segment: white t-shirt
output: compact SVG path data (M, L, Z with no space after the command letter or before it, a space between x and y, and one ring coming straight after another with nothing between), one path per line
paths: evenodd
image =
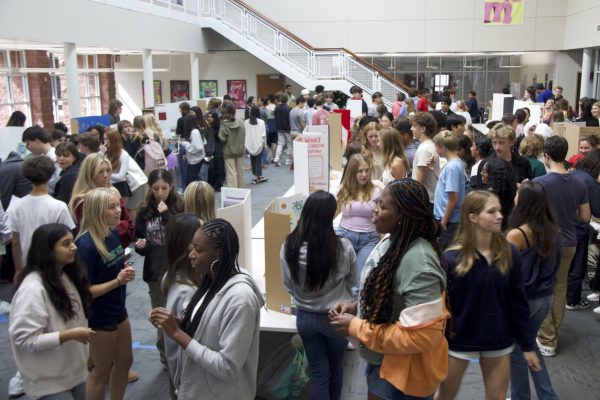
M435 145L432 140L428 139L419 145L413 159L412 178L416 180L418 167L426 167L427 171L423 184L427 190L429 197L429 202L434 203L434 196L437 183L440 172L439 157L436 151ZM434 158L433 172L430 168L429 164L432 158Z
M60 223L65 225L71 230L75 228L75 224L70 213L65 203L55 199L48 194L39 196L28 195L11 203L7 211L8 217L8 221L11 231L19 233L23 264L25 265L33 233L41 225L52 223Z

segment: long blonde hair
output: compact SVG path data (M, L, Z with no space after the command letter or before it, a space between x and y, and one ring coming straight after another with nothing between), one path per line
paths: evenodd
M158 124L153 114L143 114L143 118L145 125L147 134L151 132L155 136L152 138L161 144L164 138L164 134L162 130Z
M215 207L215 197L213 188L207 182L201 181L194 181L187 186L184 193L184 212L196 215L202 223L216 218Z
M106 237L111 233L111 227L107 224L105 215L106 215L110 198L112 195L119 199L118 191L113 188L95 188L85 194L84 198L83 215L79 237L88 231L95 246L102 257L106 261L110 259L110 254L105 244Z
M69 208L75 219L75 210L80 202L82 201L86 193L96 188L94 183L94 179L98 174L104 163L107 166L112 174L112 167L110 162L107 157L99 153L92 153L85 157L81 164L77 178L74 185L71 198L69 204Z
M458 229L455 238L455 245L451 246L449 250L460 250L459 262L455 269L458 276L464 276L469 272L475 262L478 258L476 246L476 225L470 219L470 214L479 214L483 212L489 199L494 198L499 201L498 197L490 191L477 190L471 192L466 196L462 207ZM491 250L493 254L493 263L501 274L506 274L512 263L511 247L503 234L499 232L493 232L491 242Z
M400 133L395 128L383 128L380 132L380 139L383 156L383 169L389 169L394 159L397 157L401 159L407 172L410 170L407 158L405 155L404 148L402 144Z
M347 165L344 177L341 183L339 191L337 195L337 214L350 202L360 200L364 202L367 202L371 200L371 194L375 188L369 176L368 181L364 187L361 187L356 178L356 175L360 165L364 163L368 165L371 170L372 166L362 154L355 154L350 157Z

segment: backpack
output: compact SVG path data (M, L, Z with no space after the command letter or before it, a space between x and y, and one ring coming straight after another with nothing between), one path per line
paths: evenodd
M137 152L134 157L139 166L143 169L145 174L148 175L155 169L162 169L166 168L166 160L161 144L145 136L144 137L141 148Z

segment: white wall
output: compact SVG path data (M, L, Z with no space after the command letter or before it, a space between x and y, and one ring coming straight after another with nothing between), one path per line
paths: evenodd
M220 52L213 54L203 54L199 55L200 75L200 80L218 80L218 93L220 97L226 94L226 81L232 79L245 79L247 83L247 96L257 96L256 75L261 74L274 74L278 72L248 53L241 51L233 51L231 52ZM130 119L135 115L141 114L142 104L142 88L143 72L115 72L115 78L117 89L117 97L124 102L123 119ZM170 65L170 70L166 72L154 72L154 79L162 81L162 94L163 102L170 102L170 80L191 80L191 66L189 55L174 55L170 57L166 55L154 55L153 60L153 68L166 68ZM142 68L142 56L130 55L121 57L121 61L114 66L118 68Z
M377 0L334 0L324 2L320 0L305 0L292 4L279 0L246 0L247 4L301 38L314 47L345 47L354 52L460 52L483 51L537 51L600 45L600 33L596 32L596 24L600 23L600 0L526 0L523 25L507 26L487 26L483 24L484 0ZM580 32L584 34L584 38L575 38ZM568 22L569 32L564 32Z

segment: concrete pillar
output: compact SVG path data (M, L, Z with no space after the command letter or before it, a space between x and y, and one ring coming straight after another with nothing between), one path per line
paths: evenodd
M144 108L154 107L154 100L153 77L153 71L152 52L148 49L143 49L143 69L144 91L144 97L145 101Z
M195 100L199 99L199 55L196 53L190 53L191 69L191 87L190 100Z
M592 70L593 58L593 48L583 48L582 65L582 73L580 91L580 97L590 97L592 92L591 87L590 75Z
M75 43L64 43L64 61L66 74L67 94L69 113L70 118L81 117L81 107L80 103L78 69Z

